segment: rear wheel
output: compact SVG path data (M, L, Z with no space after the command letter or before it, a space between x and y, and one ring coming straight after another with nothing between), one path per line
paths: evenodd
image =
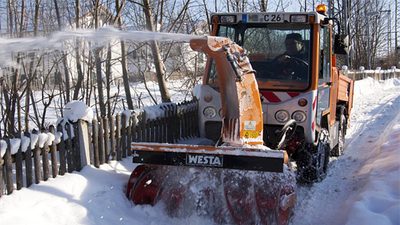
M340 114L339 122L338 137L338 143L332 150L332 151L331 155L337 157L343 154L344 148L345 137L346 131L346 118L344 114L342 114L344 113Z
M329 139L328 140L329 134L326 129L322 129L319 138L318 144L315 146L314 144L306 143L303 147L299 152L297 162L297 173L298 179L304 182L309 183L322 181L325 178L329 161L330 154Z

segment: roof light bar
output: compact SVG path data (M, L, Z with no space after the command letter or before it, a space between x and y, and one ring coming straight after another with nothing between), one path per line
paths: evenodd
M234 15L227 15L225 16L221 16L220 19L222 23L236 23L236 16Z
M307 23L308 21L308 15L291 15L290 18L290 22L295 23Z

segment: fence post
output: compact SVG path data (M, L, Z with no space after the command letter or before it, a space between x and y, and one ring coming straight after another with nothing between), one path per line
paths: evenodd
M6 142L8 147L6 149L5 156L4 154L5 165L5 169L6 175L5 173L6 179L6 184L7 194L11 194L13 191L13 177L12 166L11 147L9 139L7 137Z
M105 159L106 163L109 163L110 159L110 142L109 137L110 139L109 131L109 127L108 118L106 117L103 118L104 132L104 137L105 143L104 141L105 149Z
M114 148L116 148L115 137L115 130L114 117L112 116L110 116L110 130L111 146L111 150L110 154L113 161L114 160L116 159L115 153L116 149Z
M73 155L72 136L71 125L68 121L65 125L66 132L68 136L67 141L66 155L68 167L68 172L71 173L72 173L74 169Z
M49 166L50 168L49 161L49 152L47 140L46 140L41 148L42 159L43 173L43 180L46 181L47 181L50 176ZM42 133L46 132L44 131L46 130L42 130Z
M104 124L102 119L100 116L99 121L99 134L98 132L99 138L99 157L100 165L104 164L105 163L104 144Z
M50 151L51 155L52 177L54 178L56 177L58 173L57 156L57 151L56 142L57 141L53 140L51 146L50 145L51 150ZM49 128L49 132L53 135L55 135L55 129L53 125L52 124Z
M132 128L132 122L131 118L132 117L128 118L127 135L127 147L126 145L127 156L131 156L132 155L131 148L131 143L133 139Z
M90 164L89 144L88 130L88 126L86 121L82 120L78 120L77 124L78 128L79 151L80 157L80 168L78 168L78 172L79 171L85 166Z
M30 140L29 146L28 147L25 153L24 158L25 164L26 182L26 187L29 187L33 182L32 164L32 156L31 137L30 133L27 133L24 135L29 136Z
M126 137L127 139L126 130L126 121L127 119L125 114L123 112L121 115L121 127L120 125L121 133L120 141L121 145L121 157L124 158L126 158ZM116 160L121 160L121 158L119 159Z
M17 190L20 190L23 186L23 181L22 156L22 140L23 134L20 135L21 143L19 147L18 151L15 155L15 164L16 178L16 182Z
M60 168L59 173L60 175L64 175L66 172L67 171L66 160L65 145L64 134L63 132L61 136L60 140L61 139L57 146L59 154L60 162ZM61 124L58 124L57 127L57 131L62 131L62 127ZM27 164L27 160L25 157L25 161ZM29 148L28 150L30 150L30 145ZM27 155L24 156L27 157Z
M92 121L92 125L93 133L92 131L93 137L93 158L94 156L93 165L97 168L99 168L99 158L98 135L98 122L95 120Z
M117 159L115 160L120 161L122 160L121 153L121 131L120 120L120 116L118 113L116 116L116 142L117 146L116 151Z
M94 121L91 121L87 123L88 127L88 136L89 150L88 148L90 160L89 164L94 165L94 157L93 144L92 127L92 122Z
M39 184L42 178L41 174L40 161L40 149L38 141L37 142L35 145L33 153L34 160L34 164L35 182L37 184ZM35 129L32 133L36 135L39 135L37 131Z

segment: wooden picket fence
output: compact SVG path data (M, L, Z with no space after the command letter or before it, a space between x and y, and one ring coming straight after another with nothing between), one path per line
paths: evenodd
M198 136L198 103L196 99L178 104L168 104L159 106L164 115L157 118L147 118L145 110L134 110L129 118L126 113L114 117L104 118L90 122L79 120L75 123L67 122L63 125L59 124L56 131L55 126L50 126L48 130L41 131L41 133L51 133L56 136L56 132L62 132L64 137L58 143L54 139L50 144L46 141L42 143L36 142L33 148L29 147L23 153L22 146L22 140L18 150L15 154L11 154L11 142L13 138L29 137L40 133L36 131L26 134L3 138L7 145L6 153L0 160L0 197L4 194L11 194L15 188L19 190L23 187L28 187L34 183L38 183L73 171L80 171L85 165L90 164L98 168L102 164L107 163L111 160L119 161L131 155L130 142L146 142L175 143L180 140Z
M390 69L388 70L354 70L356 71L345 70L341 71L343 74L352 79L357 80L361 80L365 78L370 77L376 80L385 80L395 78L399 78L400 76L400 69Z

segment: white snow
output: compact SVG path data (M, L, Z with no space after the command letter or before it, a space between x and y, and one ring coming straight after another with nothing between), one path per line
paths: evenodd
M55 140L57 144L60 143L61 139L63 135L63 133L59 131L58 131L56 132L55 133Z
M395 79L378 82L370 78L356 82L354 105L351 118L351 126L346 135L345 153L337 159L331 158L327 177L322 182L311 185L299 185L298 189L299 193L293 218L292 224L300 225L323 224L373 225L380 224L400 224L400 127L400 79Z
M30 138L25 136L22 136L21 140L22 139L21 143L22 142L21 146L21 150L22 152L26 152L26 151L30 144Z
M30 145L31 149L34 149L39 137L38 134L33 134L33 132L30 136Z
M131 111L129 110L125 110L120 114L122 114L126 117L124 118L130 118L131 116ZM126 119L125 122L124 126L125 128L129 126L129 119Z
M400 81L396 79L379 82L369 79L356 82L354 106L351 117L352 121L346 137L345 154L337 158L332 158L326 179L313 185L299 184L298 189L298 196L290 225L313 225L320 224L329 225L344 224L353 225L400 224ZM109 164L101 165L99 169L89 166L84 167L82 171L62 176L24 188L9 195L3 195L0 199L0 224L40 224L44 225L65 224L99 225L104 224L136 224L140 225L154 224L214 224L210 220L195 216L180 219L168 217L160 205L152 206L136 206L125 197L124 188L131 172L135 167L130 157L120 162L113 161Z
M48 139L48 135L45 133L41 133L38 135L39 147L42 148L43 148L44 144L46 143Z
M11 154L13 154L17 153L21 143L21 139L17 138L13 138L11 139L10 140L10 144Z
M7 144L6 141L2 140L0 140L0 157L3 157L5 154L7 148Z
M75 122L80 119L91 122L93 119L93 109L88 106L84 103L80 101L71 101L64 106L64 116L70 121Z
M47 145L50 146L55 139L55 135L54 135L51 133L47 133L47 137L48 135L47 140Z
M145 112L146 120L153 120L159 118L164 117L165 110L162 109L162 107L166 107L169 105L176 105L173 103L163 103L153 106L144 107L143 109Z

